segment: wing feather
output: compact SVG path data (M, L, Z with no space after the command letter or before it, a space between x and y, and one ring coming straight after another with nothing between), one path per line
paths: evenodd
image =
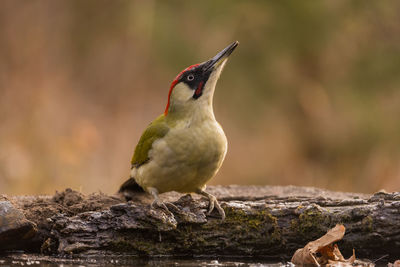
M132 168L141 166L146 163L149 159L148 154L152 146L153 142L160 138L164 137L168 132L169 128L165 121L165 116L166 115L162 114L151 123L143 133L135 149L135 151L131 161Z

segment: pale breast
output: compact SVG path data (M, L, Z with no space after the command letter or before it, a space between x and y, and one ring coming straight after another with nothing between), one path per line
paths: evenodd
M193 192L198 188L204 186L205 183L214 176L220 167L227 151L227 139L220 125L215 121L210 121L194 127L193 126L171 129L165 137L155 142L150 152L150 162L142 167L137 173L142 177L138 177L143 184L157 188L160 193L168 191Z

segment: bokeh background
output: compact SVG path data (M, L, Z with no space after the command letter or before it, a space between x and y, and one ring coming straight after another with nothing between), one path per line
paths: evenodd
M224 165L211 184L288 184L314 186L347 191L372 192L383 188L389 191L400 189L400 1L171 1L71 0L67 1L41 0L33 1L1 0L0 5L0 193L15 194L44 194L70 187L87 193L97 191L113 193L128 176L132 152L143 130L151 120L164 111L170 82L186 66L205 60L236 39L241 43L226 67L217 87L214 102L216 116L224 128L229 140L229 149Z

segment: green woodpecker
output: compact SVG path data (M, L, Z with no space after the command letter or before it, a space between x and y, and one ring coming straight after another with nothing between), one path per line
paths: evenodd
M164 113L154 120L143 133L135 149L131 164L130 178L121 186L119 191L128 199L136 192L143 190L153 195L154 199L152 206L156 205L169 211L166 206L161 200L158 195L165 192L174 191L185 193L190 193L194 192L206 196L209 200L208 215L212 212L215 207L224 220L225 214L215 196L205 191L207 182L216 174L221 166L227 151L227 139L221 126L215 119L212 102L216 84L227 60L239 43L236 41L224 49L214 57L208 61L190 66L178 74L170 86L167 105Z

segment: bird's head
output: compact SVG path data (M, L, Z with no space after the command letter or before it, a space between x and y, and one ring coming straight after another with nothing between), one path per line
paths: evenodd
M231 44L220 52L214 57L208 61L190 66L178 74L171 84L171 85L168 97L168 102L164 113L166 116L171 113L176 113L185 112L189 110L195 110L196 107L202 107L207 106L212 107L212 100L216 84L222 70L229 56L240 43L236 41Z

